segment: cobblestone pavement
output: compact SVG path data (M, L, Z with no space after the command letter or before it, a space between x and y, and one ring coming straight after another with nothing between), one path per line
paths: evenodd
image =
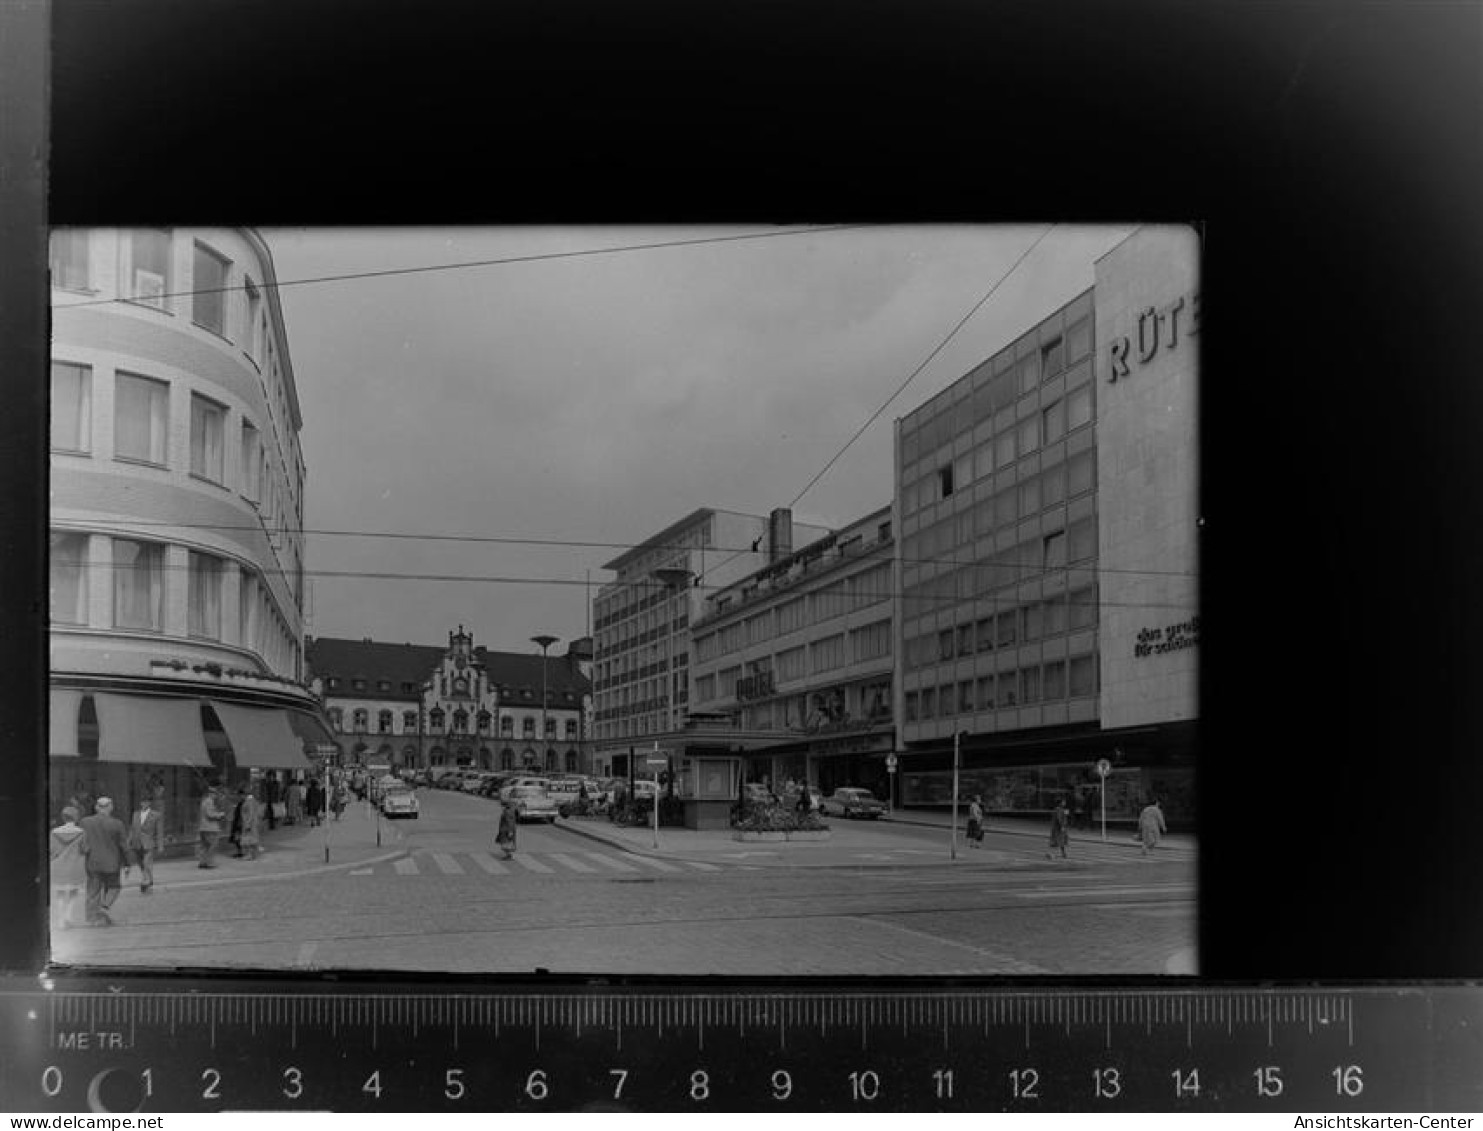
M381 845L374 844L375 818L352 809L326 864L311 835L287 837L257 862L228 862L213 874L183 860L158 867L156 893L146 898L126 889L111 929L71 930L54 934L54 960L79 965L305 968L522 972L780 975L1155 974L1195 972L1195 879L1192 853L1143 859L1137 851L1076 852L1070 861L1047 861L1036 837L945 858L938 829L851 829L826 846L745 845L711 834L705 853L668 837L672 851L658 856L621 836L599 840L570 828L525 827L514 862L490 850L492 806L478 799L424 794L424 819L380 828Z

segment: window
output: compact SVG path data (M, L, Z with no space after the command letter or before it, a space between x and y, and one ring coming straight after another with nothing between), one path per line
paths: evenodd
M1063 660L1047 663L1044 667L1044 677L1043 696L1046 701L1060 700L1066 698L1066 666Z
M261 299L259 290L250 277L244 277L245 317L241 344L252 360L256 361L260 360L260 344L259 327L261 316Z
M335 707L328 708L328 713L331 725L336 732L343 732L343 708Z
M359 708L354 710L353 715L353 730L357 733L366 733L368 729L368 710L364 708Z
M1094 626L1096 622L1097 604L1095 587L1088 587L1072 592L1069 596L1069 614L1070 626L1072 630Z
M440 732L444 729L445 713L440 707L433 707L429 713L429 728L435 732Z
M1044 612L1042 607L1038 602L1024 607L1024 638L1027 642L1041 639L1044 634Z
M1021 421L1018 426L1017 433L1018 454L1023 456L1039 449L1040 443L1040 434L1039 430L1040 418L1036 416L1031 416Z
M1001 648L1015 644L1017 636L1017 628L1018 610L1011 610L998 614L997 619L997 625L996 644Z
M114 539L113 546L114 587L114 624L117 628L163 631L163 577L164 551L161 545L118 539Z
M1059 531L1043 537L1044 557L1044 568L1048 570L1064 566L1066 562L1066 535L1064 531Z
M196 394L191 395L191 442L190 469L193 474L217 483L223 482L224 437L226 409Z
M845 638L842 633L818 641L811 646L812 671L816 673L833 669L844 665L844 650Z
M994 500L994 519L996 526L1002 527L1012 524L1018 516L1016 490L1012 488L1001 492Z
M565 736L567 740L575 740L577 737L578 725L576 719L567 719L565 722Z
M1044 633L1048 636L1064 633L1067 625L1067 611L1066 600L1062 595L1043 602L1043 606L1045 619L1044 624Z
M390 681L382 679L377 681L377 690L383 692L389 692L391 689L391 685Z
M977 651L981 652L990 651L994 648L994 622L992 617L979 620L976 624Z
M797 647L777 654L777 676L780 681L785 681L799 678L804 675L804 662L805 650L801 647Z
M501 736L508 738L513 737L513 719L509 716L502 716L500 720L500 726L499 728Z
M401 688L401 693L405 695L410 694L415 694L416 690L415 684L411 681L402 681L400 686Z
M909 722L913 722L917 720L919 716L919 701L917 692L908 692L905 696L904 703L905 721Z
M87 452L91 450L91 369L87 366L53 361L51 369L51 449L74 452Z
M1000 705L1004 707L1015 707L1018 703L1018 673L1014 671L999 672L997 678L998 697Z
M999 434L995 439L994 444L996 459L996 467L1001 469L1012 465L1016 457L1015 444L1015 434L1012 429Z
M403 712L402 717L403 733L408 733L416 731L418 726L418 712L414 710L408 710Z
M51 286L62 289L75 290L88 290L90 281L89 264L89 232L83 229L55 229L51 234L49 246L49 265L51 276Z
M1072 391L1067 398L1067 420L1066 427L1069 432L1090 422L1093 415L1093 385L1089 383Z
M1020 360L1017 366L1018 378L1018 387L1021 394L1032 391L1039 384L1040 375L1039 364L1040 358L1038 353L1033 353Z
M1062 370L1065 364L1065 352L1063 339L1058 337L1041 346L1041 352L1042 369L1046 376L1052 376Z
M965 713L975 711L973 690L974 690L972 681L964 681L958 684L958 710Z
M557 736L557 719L549 717L545 720L544 728L545 732L545 736L548 740Z
M1067 331L1066 339L1068 344L1067 354L1069 362L1076 362L1091 353L1092 331L1091 317L1086 317L1073 324Z
M1068 533L1069 541L1068 545L1069 561L1079 561L1092 558L1096 551L1096 526L1093 518L1089 517L1077 521L1070 526Z
M358 691L362 691L366 689L366 681L360 677L352 681L352 689Z
M993 691L993 676L986 676L977 679L977 701L979 710L992 710L995 706Z
M193 309L193 319L196 324L221 336L225 336L225 303L228 267L228 262L203 244L196 243L194 250L194 278L192 287Z
M1081 656L1071 658L1069 665L1069 693L1072 698L1090 696L1095 692L1095 667L1092 656Z
M388 709L383 709L378 712L378 733L384 734L388 734L392 733L393 725L393 712Z
M1040 510L1041 500L1040 479L1036 477L1023 481L1019 486L1019 513L1028 517L1033 515Z
M1089 451L1081 453L1069 460L1067 465L1068 483L1068 495L1073 497L1093 489L1095 478L1094 452Z
M189 555L189 570L188 593L189 617L188 631L192 636L216 639L221 638L221 608L222 562L216 557L191 551Z
M115 401L115 454L117 458L164 465L167 458L168 385L164 382L129 374L119 373L116 380Z
M954 478L957 488L961 489L971 483L974 477L972 465L972 453L968 452L957 458L954 464Z
M1058 401L1043 410L1042 417L1045 443L1048 445L1058 441L1065 433L1064 413L1064 402Z
M1021 669L1020 677L1021 702L1027 705L1041 701L1041 690L1040 669L1036 667Z
M81 625L87 623L88 592L87 575L88 535L79 533L51 532L49 542L50 617L53 623Z
M253 500L258 500L261 457L260 436L256 427L244 420L241 427L241 456L240 489L244 496Z
M937 473L939 490L939 498L948 498L954 493L954 469L950 463L940 468Z
M954 643L953 632L950 628L938 632L938 646L937 659L943 661L952 659L954 655Z
M971 656L974 651L974 628L971 623L957 627L957 656Z
M487 710L481 710L477 716L476 722L478 733L482 735L488 735L491 729L492 717Z
M162 230L139 230L128 233L124 244L128 262L123 290L125 299L166 310L165 296L168 292L170 279L170 234Z
M1058 464L1042 474L1042 487L1043 505L1049 507L1064 501L1065 495L1065 465Z
M534 717L526 717L523 721L522 727L523 735L526 739L533 739L535 735L536 726Z
M922 688L921 693L921 708L922 718L927 719L936 717L936 688Z
M891 622L886 620L854 630L850 634L852 638L852 661L859 662L886 656L890 654L891 646Z

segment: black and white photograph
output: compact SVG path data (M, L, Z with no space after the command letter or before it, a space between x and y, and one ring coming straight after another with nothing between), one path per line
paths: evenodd
M52 958L65 965L449 972L698 975L1187 975L1197 973L1198 395L1201 231L1190 225L1043 223L378 228L60 227L52 232L49 791Z

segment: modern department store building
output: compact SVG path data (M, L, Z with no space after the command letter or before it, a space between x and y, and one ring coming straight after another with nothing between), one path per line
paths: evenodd
M954 735L960 735L960 795L981 794L989 812L1043 812L1063 797L1073 804L1096 791L1098 761L1107 759L1107 816L1125 820L1155 796L1174 824L1193 823L1199 641L1197 570L1197 396L1199 329L1198 245L1192 230L1146 226L1096 261L1093 287L1050 315L896 424L895 471L898 589L896 716L900 721L899 801L906 805L947 803L951 797Z
M304 460L300 444L300 411L270 250L252 229L55 230L52 237L49 782L52 820L68 800L112 796L122 817L147 795L163 801L167 835L178 846L194 841L197 807L208 783L279 782L310 771L331 738L304 671Z

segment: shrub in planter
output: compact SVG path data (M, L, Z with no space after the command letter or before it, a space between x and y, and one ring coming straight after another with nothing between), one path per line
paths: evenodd
M792 832L797 831L824 832L829 828L816 813L800 814L789 808L754 806L733 821L733 827L740 832Z

